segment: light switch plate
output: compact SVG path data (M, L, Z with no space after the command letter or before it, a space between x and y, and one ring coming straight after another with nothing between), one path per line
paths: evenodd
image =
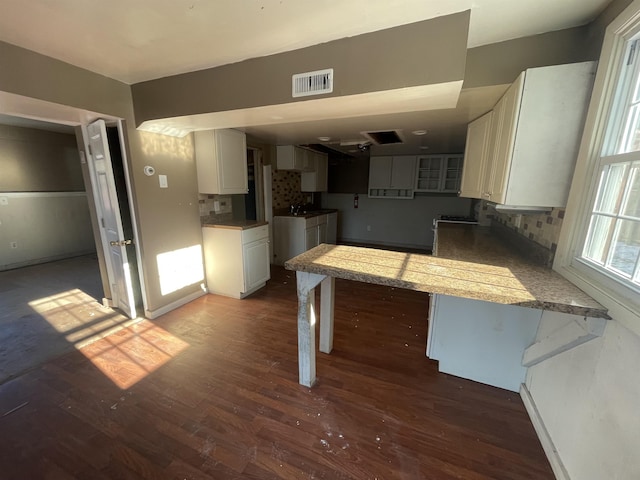
M168 188L168 183L167 176L165 175L160 175L158 176L160 188Z

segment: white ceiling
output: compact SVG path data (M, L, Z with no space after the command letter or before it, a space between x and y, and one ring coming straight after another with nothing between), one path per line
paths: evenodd
M472 47L584 24L591 20L608 4L609 0L254 0L115 0L106 1L72 0L0 0L0 40L32 50L127 83L133 83L268 55L467 10L472 10L468 46Z
M240 61L471 9L468 46L472 47L585 24L603 10L610 0L206 0L112 0L108 2L81 0L0 0L0 40L38 52L127 83L133 83ZM438 101L434 101L433 92L420 92L432 102L415 102L408 108L406 92L388 92L381 98L341 99L337 106L327 102L318 105L313 101L160 120L145 128L179 132L210 128L239 128L263 141L275 144L323 143L345 152L353 150L353 145L339 147L340 141L367 141L360 132L398 129L406 143L399 147L371 147L379 154L415 153L420 145L425 153L463 151L467 123L490 109L506 89L505 85L462 90L456 105L450 88L444 88ZM426 136L416 137L409 132L420 129L429 130ZM318 136L331 136L330 142L319 142ZM10 120L0 118L0 124Z

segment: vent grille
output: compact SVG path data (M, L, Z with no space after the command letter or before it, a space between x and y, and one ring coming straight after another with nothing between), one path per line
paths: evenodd
M323 94L333 92L333 69L327 69L292 75L292 97L298 97Z

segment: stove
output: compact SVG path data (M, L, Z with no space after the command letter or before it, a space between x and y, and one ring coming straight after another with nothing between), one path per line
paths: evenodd
M472 217L468 216L443 215L439 215L434 218L433 223L434 227L437 227L437 223L453 223L472 224L476 224L478 223L476 219Z

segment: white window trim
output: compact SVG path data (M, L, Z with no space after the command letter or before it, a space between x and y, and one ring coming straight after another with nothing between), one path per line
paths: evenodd
M625 52L625 43L640 24L640 0L635 0L609 25L606 31L590 104L586 120L576 166L554 263L555 270L595 299L608 309L610 316L640 336L640 300L637 295L629 294L627 289L592 269L572 260L581 252L583 231L590 218L590 210L598 183L594 179L605 136L606 122L613 102L619 63Z

